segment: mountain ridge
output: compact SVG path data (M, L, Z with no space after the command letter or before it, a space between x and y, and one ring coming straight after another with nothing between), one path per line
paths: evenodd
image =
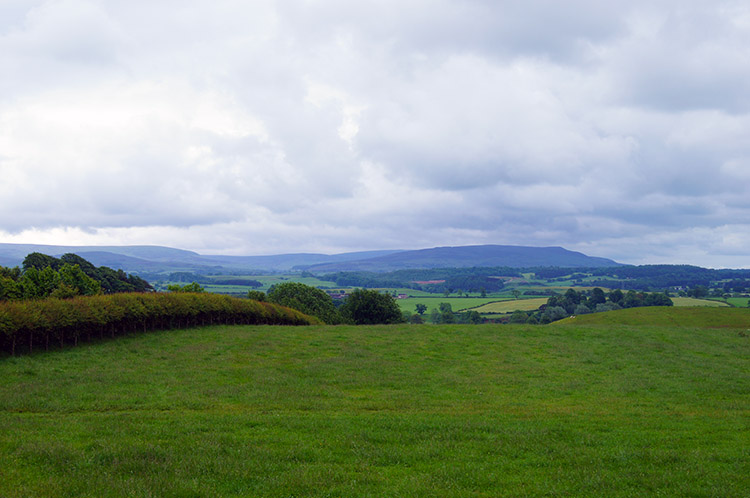
M317 273L343 271L369 271L382 272L411 268L415 269L459 267L503 266L520 268L537 266L586 267L621 266L611 259L590 256L560 247L544 247L497 245L448 246L413 250L393 250L365 251L335 254L300 253L271 255L247 256L202 255L197 252L162 246L77 246L0 243L0 263L4 266L16 266L21 264L26 255L32 252L39 252L58 257L65 253L75 253L98 266L105 266L137 273L161 273L181 271L191 271L207 273L308 271Z

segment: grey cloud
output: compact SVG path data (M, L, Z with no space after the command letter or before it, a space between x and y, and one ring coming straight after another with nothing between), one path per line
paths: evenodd
M750 15L740 2L634 2L615 6L592 1L436 1L392 2L215 1L115 2L101 0L11 1L0 7L0 52L0 138L0 173L8 183L0 186L0 230L21 232L33 226L55 235L54 227L86 227L86 235L233 252L329 251L475 243L561 245L614 259L652 261L673 252L685 261L709 261L710 250L733 262L744 241L736 235L749 222L748 51Z

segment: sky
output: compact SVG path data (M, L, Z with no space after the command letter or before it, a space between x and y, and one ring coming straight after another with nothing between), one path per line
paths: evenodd
M210 254L252 255L307 252L325 253L483 244L558 246L631 264L676 263L716 268L750 268L750 4L745 1L453 0L0 0L0 242L72 245L164 245Z

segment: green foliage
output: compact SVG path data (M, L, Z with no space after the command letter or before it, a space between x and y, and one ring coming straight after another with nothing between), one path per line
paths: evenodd
M383 324L388 324L399 323L403 321L403 315L398 305L391 295L381 293L374 290L362 289L357 289L348 295L344 303L340 309L341 315L346 322L358 325Z
M580 315L595 312L609 311L614 309L650 306L673 306L673 301L664 293L647 293L630 290L624 294L620 289L610 292L608 299L600 288L595 288L589 293L579 292L574 289L568 289L564 295L556 295L549 298L545 308L541 313L540 320L543 324L573 315Z
M255 290L250 290L247 294L247 298L261 302L267 301L266 300L266 295L264 292Z
M425 304L419 303L415 305L416 311L419 315L423 315L427 310L427 306Z
M146 331L211 324L285 324L289 325L316 324L321 321L297 311L277 305L213 294L179 293L120 293L112 295L78 296L72 299L50 299L27 301L10 301L0 302L0 349L14 355L21 347L28 352L39 346L49 347L51 340L62 346L69 343L77 344L80 336L92 337L113 336L137 330Z
M36 299L50 297L67 298L79 295L94 295L99 293L134 292L142 292L154 290L146 281L136 276L127 274L121 270L116 271L106 267L98 268L80 256L69 253L57 258L39 253L31 253L24 259L22 272L19 268L11 269L0 267L0 300L11 299Z
M521 310L515 310L509 319L510 323L520 324L522 323L526 323L529 317L529 315L525 312Z
M339 314L334 305L332 298L325 292L317 288L296 282L287 282L279 284L273 285L269 290L266 297L269 302L292 308L316 317L328 324L335 324L341 321Z
M186 293L202 293L206 290L199 284L195 282L191 282L193 283L183 285L181 286L177 284L168 285L167 289L169 292Z

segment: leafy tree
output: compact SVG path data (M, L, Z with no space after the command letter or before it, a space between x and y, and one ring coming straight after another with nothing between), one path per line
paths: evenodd
M586 305L582 303L577 305L574 311L575 315L581 315L591 313L591 309Z
M455 323L455 317L453 313L451 303L439 303L440 319L440 323Z
M509 320L510 323L519 324L528 322L529 315L525 312L521 310L515 310L512 314Z
M552 307L547 307L542 315L541 323L548 323L565 318L569 315L565 309L565 308L558 306Z
M263 302L266 300L266 295L264 292L255 290L249 290L247 296L250 300L251 299L258 301Z
M603 290L597 287L592 290L588 306L591 307L596 307L596 305L601 304L606 302L606 297Z
M624 295L622 291L620 289L616 289L616 290L610 292L609 295L609 300L614 303L615 303L621 306L624 299Z
M24 272L32 268L40 271L47 267L51 267L54 270L58 269L62 264L61 260L51 256L36 252L27 255L22 264Z
M66 263L61 266L59 271L60 279L60 285L65 286L73 290L75 295L95 295L101 293L101 284L97 281L87 275L78 264L70 264Z
M177 284L168 285L166 289L170 292L183 293L202 293L206 290L199 284L193 281L192 283L181 286Z
M340 309L341 314L346 321L352 323L359 325L372 324L385 324L398 323L402 322L403 317L399 307L392 296L378 292L374 290L362 289L357 289L348 295L344 303Z
M416 304L416 311L419 315L423 315L426 311L427 309L427 305L420 303L418 304Z
M340 316L334 305L332 298L323 290L297 282L285 282L272 286L269 290L266 297L269 302L292 308L306 314L314 316L326 323L331 324L340 323Z

